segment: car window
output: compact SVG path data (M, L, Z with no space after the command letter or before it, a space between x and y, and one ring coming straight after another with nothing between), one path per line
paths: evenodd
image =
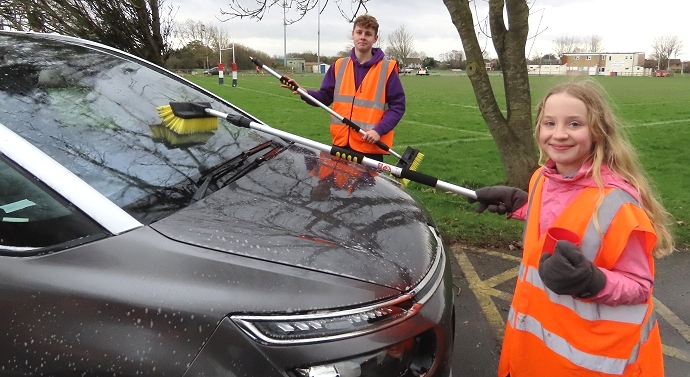
M27 175L10 163L7 159L0 155L0 213L0 255L30 254L42 249L64 245L72 241L87 238L91 239L106 236L106 232L85 215L76 209L63 199L53 193L38 181Z
M9 33L0 33L0 123L12 130L53 158L145 225L189 204L194 191L194 183L201 173L265 139L252 130L240 129L220 119L217 131L178 136L160 123L157 108L176 101L209 101L214 109L228 113L237 112L233 108L158 67L138 61L108 50L103 51L74 42L55 43L56 36Z

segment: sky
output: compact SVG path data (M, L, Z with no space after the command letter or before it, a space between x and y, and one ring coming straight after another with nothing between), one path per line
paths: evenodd
M626 0L538 0L527 2L531 5L530 30L526 48L527 57L555 52L553 40L563 36L587 36L595 34L601 36L605 52L644 52L648 58L653 53L652 46L654 38L669 35L679 37L684 46L677 57L685 61L690 59L690 30L687 26L690 10L690 2L683 0L655 1ZM334 56L348 45L352 27L341 14L338 3L350 17L355 10L350 8L351 0L329 0L320 16L315 10L293 25L283 26L283 9L274 5L260 21L247 18L227 19L220 10L230 11L229 0L168 0L167 4L178 8L174 20L180 22L189 19L213 24L226 31L232 41L273 56L282 57L284 53L319 52L321 56ZM414 51L421 52L426 56L440 59L442 54L455 50L463 50L459 35L442 0L370 0L367 4L368 13L376 17L380 25L379 36L385 41L391 32L403 25L414 40ZM486 47L490 56L496 57L491 41L480 33L479 43ZM253 6L256 0L234 0L245 6ZM295 14L288 11L285 17L294 18ZM482 18L487 16L486 11L479 10ZM323 8L327 0L319 0ZM487 3L478 0L478 6Z

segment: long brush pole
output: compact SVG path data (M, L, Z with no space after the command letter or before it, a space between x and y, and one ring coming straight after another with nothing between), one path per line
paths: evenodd
M366 157L360 153L354 152L338 147L334 147L330 146L258 123L245 116L225 113L209 108L204 108L205 113L211 116L224 119L237 126L257 130L303 145L308 146L341 158L356 162L383 172L388 172L396 177L409 180L432 187L456 193L473 199L477 199L475 191L449 183L442 181L435 177L421 173L405 168L401 168Z
M291 90L296 91L301 95L325 110L338 119L344 124L352 128L364 136L366 134L364 130L355 123L339 114L329 107L322 103L312 96L306 91L297 85L288 81L288 78L274 71L258 59L256 58L250 57L251 61L256 65L267 71L272 75L280 80L281 83L288 86ZM384 143L379 140L375 143L379 148L392 154L398 159L402 159L402 156L391 149Z

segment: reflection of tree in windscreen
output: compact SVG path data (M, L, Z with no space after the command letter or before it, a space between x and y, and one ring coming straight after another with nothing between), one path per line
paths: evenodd
M15 38L9 39L0 37L0 55L4 56L0 61L0 90L10 94L20 95L32 100L42 103L43 97L31 92L51 88L73 88L77 87L85 89L92 87L100 71L106 70L122 61L111 56L80 47L49 43L44 40L39 41L29 38L21 41L22 49L17 48Z
M226 149L239 150L237 140L233 143L226 143L221 147L217 148L214 142L207 145L197 145L191 148L179 148L174 155L165 146L152 142L152 134L119 128L110 128L104 135L104 140L95 144L74 143L68 140L63 140L62 148L65 153L74 157L100 171L101 176L106 171L108 177L117 183L122 189L115 193L108 195L109 199L121 206L140 221L148 223L188 205L196 189L196 180L200 171L205 169L203 159L210 155L218 154L222 156ZM115 164L113 156L122 155L128 158L123 163ZM178 158L186 155L186 159Z
M331 196L327 203L311 201L309 192L313 184L312 178L306 179L296 169L296 165L287 160L280 162L275 161L266 167L276 173L268 177L280 176L280 180L266 185L266 175L247 176L247 179L254 181L262 190L253 190L250 195L239 195L232 204L234 216L240 216L244 213L253 213L251 221L258 222L266 227L291 234L296 228L303 229L305 234L314 235L317 239L330 240L333 236L346 234L347 244L341 245L349 260L366 263L352 263L357 269L370 268L372 272L380 272L380 266L371 265L372 257L390 264L395 274L403 281L413 284L410 272L405 261L398 261L391 253L397 253L396 248L420 247L420 245L393 245L397 240L382 239L391 229L407 230L421 210L406 198L399 196L381 198L377 194L359 196L354 200L349 196ZM333 247L327 243L314 242L311 248L302 248L301 264L309 265L323 253L333 253ZM256 208L256 198L267 205ZM422 247L429 247L424 241L419 240Z

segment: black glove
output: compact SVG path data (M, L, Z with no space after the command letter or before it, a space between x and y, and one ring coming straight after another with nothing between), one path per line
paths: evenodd
M481 213L485 210L502 215L513 211L519 208L527 202L528 197L528 193L518 188L504 186L487 186L476 191L477 199L468 198L469 203L479 202L476 208L476 213Z
M606 278L604 273L584 256L576 245L568 241L560 240L556 243L553 255L546 253L542 254L538 268L539 275L546 286L554 292L560 295L573 295L581 298L585 298L596 295L602 290L606 283Z

